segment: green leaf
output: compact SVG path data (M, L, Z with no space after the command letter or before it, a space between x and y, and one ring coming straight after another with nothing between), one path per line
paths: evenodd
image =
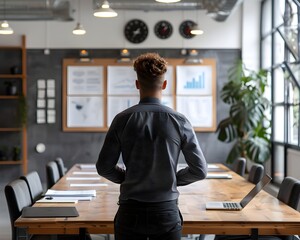
M242 156L242 149L241 149L239 141L237 141L235 145L232 148L227 157L226 162L227 163L233 163L237 158Z

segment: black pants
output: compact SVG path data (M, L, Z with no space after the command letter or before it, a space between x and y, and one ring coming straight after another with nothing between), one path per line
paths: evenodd
M177 205L177 201L172 201L156 203L144 203L133 201L129 201L124 203L120 203L120 205L114 221L115 236L115 240L180 240L181 238L182 226L183 222L182 217Z

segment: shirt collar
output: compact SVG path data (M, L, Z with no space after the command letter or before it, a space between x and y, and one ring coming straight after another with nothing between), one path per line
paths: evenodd
M152 97L146 97L142 99L141 99L139 103L145 103L156 104L160 104L161 103L160 99Z

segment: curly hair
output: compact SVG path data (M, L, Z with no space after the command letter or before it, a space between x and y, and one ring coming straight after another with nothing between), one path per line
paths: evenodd
M164 80L164 74L166 73L167 69L167 64L166 60L159 56L158 54L154 53L147 53L139 56L134 62L134 69L137 73L137 77L139 82L142 89L143 90L153 90L161 88L162 85Z

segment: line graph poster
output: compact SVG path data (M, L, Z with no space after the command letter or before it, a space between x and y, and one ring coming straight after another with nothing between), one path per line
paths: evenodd
M67 69L67 94L70 95L99 95L103 94L103 66L68 66Z
M86 97L80 96L67 96L67 125L69 127L104 127L103 106L103 97L101 96Z
M107 69L107 91L108 95L136 95L138 94L138 90L135 85L135 80L137 79L136 74L132 66L108 66Z
M211 66L177 66L176 70L177 82L176 86L176 91L177 95L212 95L212 70Z
M212 127L213 125L212 113L213 109L213 100L211 96L192 96L179 96L176 98L177 104L177 111L185 115L187 118L191 123L193 127Z

